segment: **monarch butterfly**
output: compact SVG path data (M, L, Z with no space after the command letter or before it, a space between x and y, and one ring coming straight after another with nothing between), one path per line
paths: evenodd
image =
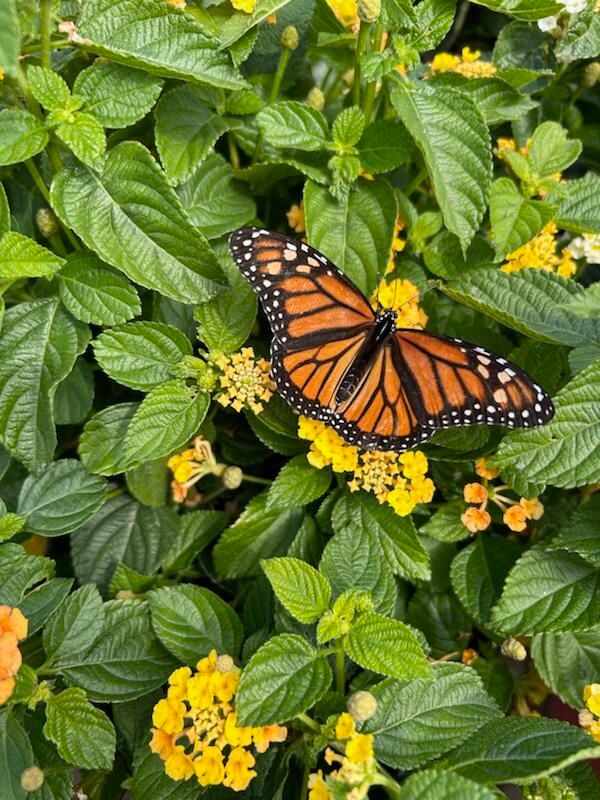
M229 240L232 257L257 294L274 333L271 346L272 376L281 395L295 411L331 425L346 441L365 449L403 451L430 438L436 430L454 426L486 423L526 428L547 423L555 413L550 397L517 366L477 345L416 329L395 329L396 313L388 308L374 312L364 295L323 255L306 244L265 229L248 228L235 231Z

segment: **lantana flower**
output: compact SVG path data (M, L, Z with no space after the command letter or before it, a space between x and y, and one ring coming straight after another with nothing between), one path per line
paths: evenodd
M165 773L174 780L188 780L194 776L202 787L222 785L236 791L244 791L255 776L255 753L264 753L273 742L283 742L287 737L287 728L279 725L256 727L237 726L235 698L241 672L229 655L217 656L217 651L213 650L198 662L194 671L188 667L180 667L171 674L166 697L158 701L153 710L153 726L150 747L165 763Z
M263 358L256 358L253 348L245 347L229 356L222 356L215 362L222 372L219 378L221 391L215 399L224 406L232 406L238 413L245 407L257 414L263 410L264 404L269 401L273 394L275 386L269 374L270 366L268 361Z
M586 709L580 713L579 718L580 723L588 732L596 742L600 743L600 683L593 683L585 686L583 692L583 697L586 705Z
M6 703L13 693L15 686L15 676L22 663L22 657L18 646L19 642L27 637L28 629L28 622L26 618L18 608L13 608L7 605L0 605L0 705Z
M555 222L550 222L535 236L531 240L507 255L506 260L501 269L505 272L513 272L528 268L532 268L555 272L562 277L570 277L577 271L573 252L570 245L558 251L557 228Z
M433 73L447 72L449 71L458 73L468 78L478 78L493 75L497 72L497 68L491 63L480 59L481 54L479 50L472 51L468 46L463 48L460 56L444 52L436 54L429 66Z

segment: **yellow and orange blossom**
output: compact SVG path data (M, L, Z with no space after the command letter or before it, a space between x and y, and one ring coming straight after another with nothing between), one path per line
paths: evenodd
M6 703L13 693L15 686L15 676L22 664L22 657L18 647L19 641L27 638L28 628L28 621L19 609L4 605L0 605L0 705Z

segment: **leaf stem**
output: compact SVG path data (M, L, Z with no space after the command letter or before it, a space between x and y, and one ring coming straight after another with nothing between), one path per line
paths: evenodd
M345 692L345 656L342 637L335 640L335 651L336 673L336 691L343 695Z
M49 206L51 205L50 194L41 174L32 158L24 160L24 163L32 178L36 186Z
M424 166L406 188L403 193L408 197L418 189L423 181L427 178L428 174L427 170Z
M52 9L53 0L40 0L40 27L41 49L41 62L43 67L50 68L51 62L51 45L50 47L51 37Z
M366 86L363 111L365 116L365 125L370 124L374 106L377 81L372 81ZM380 52L384 34L384 24L382 14L377 21L373 41L373 48L374 52Z
M292 52L288 47L282 46L282 48L279 60L270 90L269 99L270 104L276 102L290 57ZM252 161L253 164L259 160L261 153L263 141L263 137L262 132L259 132L255 149Z
M228 132L227 136L228 146L230 161L235 170L240 168L240 161L239 152L234 138L231 132Z
M257 476L249 475L245 473L242 473L242 479L247 482L252 483L264 485L271 485L273 481L270 479Z
M296 715L296 719L303 723L307 727L316 732L320 734L321 726L317 722L304 713L299 713L301 714Z
M48 44L50 50L64 48L74 46L67 38L65 38L51 40ZM34 54L42 50L42 41L22 46L21 51L22 55Z
M361 72L360 61L367 51L369 42L369 36L372 23L361 20L355 52L354 78L353 85L353 105L360 105L361 77Z

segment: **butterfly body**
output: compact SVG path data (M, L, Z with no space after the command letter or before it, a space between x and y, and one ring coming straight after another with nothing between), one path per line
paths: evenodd
M229 242L233 259L258 294L274 335L271 346L272 375L280 394L297 412L329 424L348 442L366 449L403 451L428 439L437 430L459 425L502 424L511 427L528 427L547 423L553 416L553 405L548 395L519 368L482 347L417 329L396 329L396 312L385 308L375 312L360 291L323 255L307 245L268 230L247 228L233 233Z

